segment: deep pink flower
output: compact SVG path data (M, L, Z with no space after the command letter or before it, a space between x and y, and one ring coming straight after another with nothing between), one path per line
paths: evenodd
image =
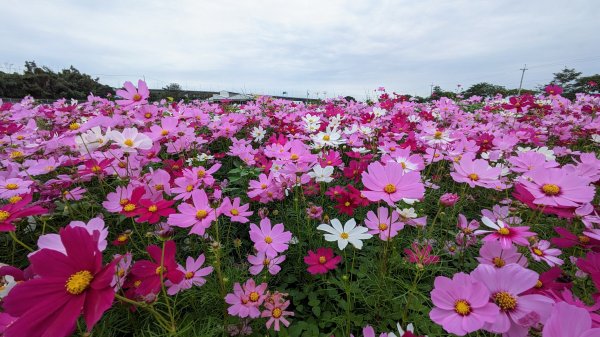
M175 201L171 200L164 200L161 198L155 201L148 199L143 199L139 200L139 208L138 206L135 213L140 216L134 220L139 223L147 222L150 224L154 224L158 223L161 219L161 217L166 217L177 212L171 207Z
M274 257L288 249L288 244L292 237L292 232L286 231L282 223L277 224L272 227L269 218L263 218L260 223L260 228L255 224L250 224L250 237L254 244L255 249L260 252L264 252L269 257Z
M411 249L406 248L404 251L408 258L408 262L414 263L421 266L426 265L438 263L440 260L439 256L431 255L432 246L428 244L420 245L418 243L414 243L411 245Z
M489 265L481 264L470 274L473 278L485 284L491 294L491 299L500 307L500 313L493 322L487 323L483 329L495 333L508 333L512 337L525 337L529 331L529 327L546 321L552 308L553 300L547 297L536 294L523 295L523 293L535 286L538 280L538 274L517 264L509 264L502 268L495 268Z
M17 196L13 197L16 202L7 204L0 207L0 232L6 232L15 230L14 222L28 216L46 214L47 210L39 206L26 207L32 200L32 194L21 196Z
M559 95L563 93L563 88L557 85L553 84L548 84L544 89L547 94L552 95Z
M366 172L362 172L362 182L367 190L361 192L369 201L377 201L384 200L389 206L394 206L396 202L401 200L408 201L412 201L422 199L424 195L425 189L419 172L413 172L403 173L403 169L401 165L395 162L389 162L384 166L378 162L374 162L369 165Z
M454 193L446 193L442 195L439 200L441 204L448 207L453 206L458 202L460 198L458 194Z
M499 309L497 305L490 303L490 292L485 285L467 274L463 273L456 273L452 279L441 276L436 277L434 284L434 288L431 292L431 300L435 306L431 311L429 315L432 320L443 327L448 332L461 336L481 329L485 323L491 323L495 321L499 313Z
M69 336L75 330L77 321L82 312L89 332L100 319L103 313L111 307L114 297L114 292L111 283L117 260L113 260L110 264L102 267L102 255L97 248L96 240L85 229L78 227L64 227L59 233L67 254L45 249L30 257L31 265L37 277L16 285L3 300L3 311L18 319L5 330L5 336L26 336L30 337L43 336L54 336L58 337Z
M312 251L308 251L308 256L304 256L304 261L308 266L307 270L311 275L320 274L326 274L329 270L333 270L337 268L337 264L341 262L341 256L334 256L333 250L330 248L324 248L322 247L317 249L316 253Z
M171 283L176 284L182 281L185 275L179 268L175 259L176 255L176 245L174 241L170 240L164 243L164 255L162 248L156 245L148 246L146 249L153 261L145 260L138 260L133 266L130 273L135 279L141 281L139 285L135 290L135 294L143 296L150 294L157 294L160 290L163 279L169 280Z

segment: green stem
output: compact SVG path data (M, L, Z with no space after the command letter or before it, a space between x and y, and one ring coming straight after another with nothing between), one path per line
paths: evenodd
M24 243L18 239L15 233L15 231L9 231L9 234L13 240L15 242L19 244L26 249L31 252L35 251L29 246Z

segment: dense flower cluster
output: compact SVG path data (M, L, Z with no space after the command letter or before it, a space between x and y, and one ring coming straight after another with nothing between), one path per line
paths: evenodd
M114 99L89 96L86 102L60 100L47 106L25 97L20 103L0 103L0 233L10 244L0 267L0 336L64 336L102 328L108 336L111 325L98 322L131 315L171 334L200 317L186 317L202 306L217 334L250 335L253 331L284 330L291 336L348 336L362 331L363 336L398 336L496 334L506 337L600 336L600 208L596 191L600 176L597 141L600 137L600 96L579 94L574 101L561 97L562 89L552 84L539 96L451 99L422 102L380 90L377 102L363 103L341 99L305 103L262 97L241 105L167 101L150 102L147 84L140 80L136 86L127 81ZM121 315L105 314L121 310Z

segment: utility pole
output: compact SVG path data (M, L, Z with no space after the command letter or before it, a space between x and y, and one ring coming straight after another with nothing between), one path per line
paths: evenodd
M518 95L520 95L520 94L522 87L523 80L525 71L529 69L526 68L526 64L525 63L524 68L521 68L522 74L519 87L518 91Z
M430 86L430 96L432 96L433 92L434 83L433 85L433 82Z

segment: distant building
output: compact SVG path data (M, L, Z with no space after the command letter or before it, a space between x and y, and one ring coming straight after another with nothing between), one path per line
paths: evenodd
M254 96L250 95L236 93L232 92L225 91L221 91L217 94L213 94L213 96L209 98L208 97L208 101L215 102L227 101L236 102L243 102L247 101L254 100Z

